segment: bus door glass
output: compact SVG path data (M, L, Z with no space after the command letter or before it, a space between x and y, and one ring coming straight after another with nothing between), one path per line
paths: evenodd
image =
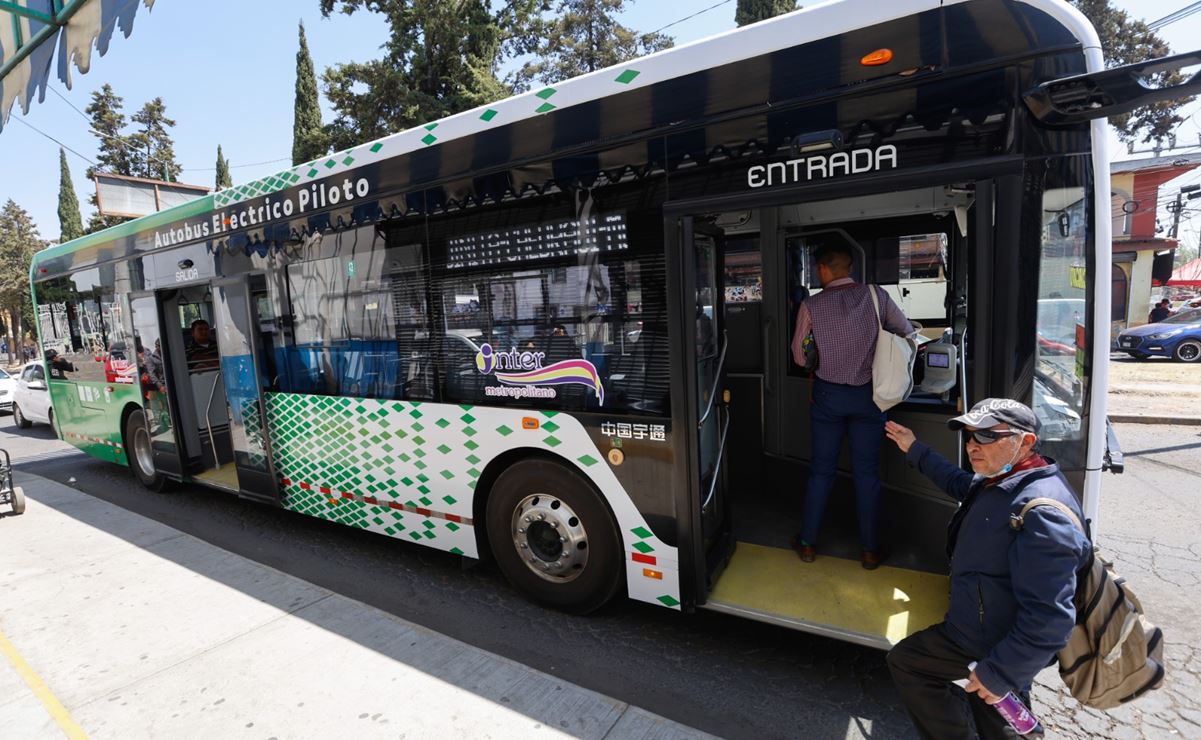
M726 341L722 323L721 231L687 217L684 221L685 243L691 251L692 287L685 295L692 298L692 305L686 308L693 314L686 318L686 328L691 328L695 362L695 385L698 426L697 433L697 459L700 503L701 535L707 551L722 529L725 518L723 474L724 442L729 420L724 404Z
M140 385L145 419L148 429L154 466L157 470L176 475L183 473L172 413L172 404L170 398L171 375L165 360L163 338L157 300L153 293L131 296L130 304L137 368L137 380Z
M260 335L260 306L269 305L266 281L260 274L226 281L215 282L213 286L213 311L221 380L228 406L229 430L239 493L244 497L278 503L279 496L266 433L263 392L271 383L258 339Z

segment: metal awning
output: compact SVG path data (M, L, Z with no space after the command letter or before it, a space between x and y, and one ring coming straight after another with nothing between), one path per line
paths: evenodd
M44 98L52 64L57 60L57 76L67 87L71 88L71 65L85 75L90 69L93 44L101 56L106 53L114 30L119 27L126 38L131 34L135 16L140 6L152 7L155 0L0 0L0 131L8 118L14 103L19 102L24 113L28 113L29 105L36 92L40 103Z

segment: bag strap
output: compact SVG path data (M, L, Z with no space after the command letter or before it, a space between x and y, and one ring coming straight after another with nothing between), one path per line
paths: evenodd
M868 287L870 293L878 323L880 330L884 329L882 322L878 297L876 293L876 286L869 284Z
M1023 506L1019 514L1010 516L1010 526L1015 530L1020 530L1024 523L1024 518L1031 509L1040 506L1050 506L1058 510L1067 516L1081 533L1088 537L1088 533L1075 513L1065 504L1057 500L1045 497L1038 497L1030 500Z

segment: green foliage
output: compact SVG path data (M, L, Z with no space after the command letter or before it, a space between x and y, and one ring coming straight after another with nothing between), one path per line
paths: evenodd
M1108 0L1072 0L1072 4L1090 20L1098 32L1107 67L1111 67L1143 61L1168 55L1172 52L1167 42L1149 30L1145 22L1130 17L1128 13L1118 9ZM1121 139L1128 142L1164 141L1185 120L1176 113L1183 106L1192 101L1191 97L1155 103L1109 119L1109 123L1116 128ZM1150 84L1155 87L1178 84L1184 80L1178 72L1150 75Z
M132 162L130 156L130 143L122 132L128 122L123 112L123 98L117 96L109 84L105 84L101 89L92 93L92 101L84 111L91 117L91 129L99 141L99 152L96 158L96 166L87 170L87 176L90 180L97 172L132 175Z
M297 165L320 157L328 152L328 143L322 124L319 102L317 81L305 34L303 23L299 23L299 44L296 56L296 67L292 164Z
M510 92L496 76L499 63L513 54L525 51L533 41L529 31L543 0L509 0L494 11L489 0L321 0L322 15L366 11L380 14L392 29L381 59L364 62L352 62L328 67L322 76L325 94L337 114L326 130L331 148L342 149L500 99Z
M738 0L735 15L735 23L740 27L771 18L797 9L795 0Z
M624 10L625 0L559 0L555 8L555 16L550 19L539 19L532 30L536 42L531 50L538 60L526 63L516 76L514 87L519 90L528 88L533 80L550 84L608 67L636 57L671 47L673 42L669 36L655 33L641 34L619 23L616 16Z
M168 130L176 125L175 120L168 118L165 112L165 105L161 97L157 97L145 103L142 109L131 117L132 122L141 126L138 131L129 136L132 164L131 171L135 176L168 181L177 181L182 168L176 161L173 146L173 141Z
M226 188L231 187L233 183L229 168L229 162L223 155L222 148L218 144L217 151L215 189L220 190Z
M78 199L73 184L64 150L60 147L60 187L58 209L58 214L60 225L60 242L65 242L78 238L83 235L82 219Z
M10 199L0 210L0 312L4 317L6 326L10 326L9 318L13 319L10 334L15 337L21 333L20 323L25 323L28 328L32 312L32 305L30 293L30 265L33 254L45 246L32 220L27 212ZM14 342L10 341L8 346L13 347Z

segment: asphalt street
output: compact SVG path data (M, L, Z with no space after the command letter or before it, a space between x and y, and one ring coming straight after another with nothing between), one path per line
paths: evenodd
M0 418L0 446L9 450L19 470L43 476L181 530L220 547L439 632L704 731L730 738L778 738L909 737L913 733L890 682L882 652L712 613L684 615L620 599L591 617L571 617L530 604L512 590L491 564L467 567L455 556L238 499L194 485L158 496L139 487L126 469L94 459L55 439L46 425L18 431L6 415ZM1103 537L1157 621L1167 627L1169 662L1185 680L1150 700L1111 715L1083 710L1053 695L1054 676L1034 698L1036 713L1042 704L1054 732L1095 736L1152 735L1174 730L1184 736L1201 736L1201 714L1196 701L1201 644L1194 627L1201 613L1201 545L1195 544L1195 523L1201 520L1200 428L1122 425L1118 431L1129 457L1127 475L1107 477L1103 494Z

